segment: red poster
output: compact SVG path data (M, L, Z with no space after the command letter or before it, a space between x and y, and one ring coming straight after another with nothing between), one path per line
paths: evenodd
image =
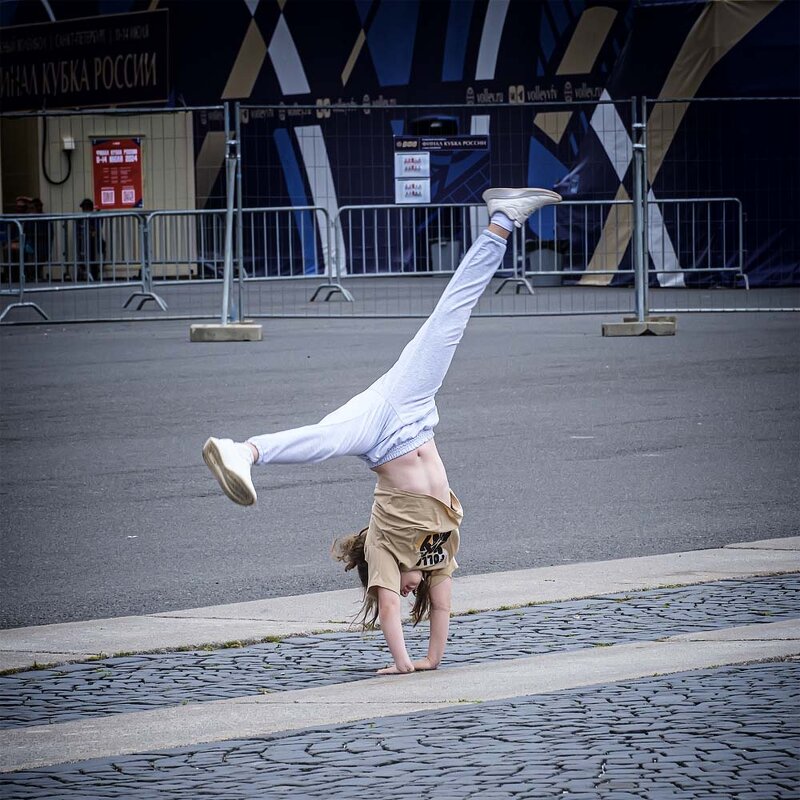
M94 202L97 210L143 208L142 168L141 159L141 138L124 139L92 139L93 165Z

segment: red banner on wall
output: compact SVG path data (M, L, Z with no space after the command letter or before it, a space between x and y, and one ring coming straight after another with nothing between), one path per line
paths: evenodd
M92 139L94 199L96 210L143 208L143 196L141 152L141 138L124 139Z

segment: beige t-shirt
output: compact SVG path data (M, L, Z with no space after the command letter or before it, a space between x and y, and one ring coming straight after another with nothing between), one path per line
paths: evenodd
M400 593L400 570L418 569L431 573L431 586L452 575L458 566L455 557L459 547L459 525L463 518L463 510L457 497L451 492L450 506L431 496L394 489L390 490L376 487L370 522L365 541L365 556L368 563L369 583L368 592L379 586Z

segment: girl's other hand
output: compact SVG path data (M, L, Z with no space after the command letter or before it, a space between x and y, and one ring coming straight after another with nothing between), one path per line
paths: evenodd
M438 663L433 662L430 658L426 657L419 660L413 661L414 670L417 671L434 670L438 668Z
M381 675L405 674L409 674L415 671L414 665L410 665L410 669L401 670L394 664L387 667L377 670L376 674Z

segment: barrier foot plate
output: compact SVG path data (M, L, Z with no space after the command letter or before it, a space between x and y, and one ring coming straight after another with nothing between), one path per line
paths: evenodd
M231 323L224 325L220 323L194 324L190 326L190 342L223 342L246 341L263 341L262 325L247 322L241 323Z
M142 299L136 308L137 311L141 310L145 303L149 301L155 302L161 310L166 311L167 309L167 305L161 297L152 292L143 292L134 292L126 301L123 305L123 308L127 308L134 298L141 297Z
M504 279L494 293L499 294L508 283L514 284L515 288L515 294L519 294L524 290L531 295L535 294L534 288L527 278L519 277L510 277L505 279Z
M323 300L325 302L329 301L333 295L338 293L342 295L342 299L347 302L354 302L354 299L351 293L340 284L336 283L328 283L319 285L309 300L309 302L315 302L318 296L322 291L327 290L327 292Z
M0 322L2 322L6 316L12 309L19 308L31 308L41 315L44 320L48 320L49 318L45 312L35 303L31 302L16 302L18 303L13 303L6 307L0 315Z

